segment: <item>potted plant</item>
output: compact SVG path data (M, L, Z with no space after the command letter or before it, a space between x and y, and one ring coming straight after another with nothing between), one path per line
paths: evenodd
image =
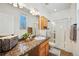
M24 38L27 42L29 39L30 33L24 33L23 36L23 40Z
M23 36L24 39L27 39L29 35L29 33L24 33Z

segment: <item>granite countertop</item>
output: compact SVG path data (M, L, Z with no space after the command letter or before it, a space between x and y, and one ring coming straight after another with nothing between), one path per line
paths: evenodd
M28 41L24 40L18 42L18 44L12 49L7 52L1 53L0 54L4 56L18 56L22 55L26 53L32 49L40 44L46 40L48 39L38 40L33 39L32 41Z

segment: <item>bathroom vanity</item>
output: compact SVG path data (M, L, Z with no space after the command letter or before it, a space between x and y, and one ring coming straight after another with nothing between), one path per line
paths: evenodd
M48 40L46 40L42 42L37 46L33 49L29 51L29 55L32 56L47 56L48 55L49 47Z
M10 50L6 52L0 53L0 55L7 56L22 56L26 55L33 56L47 56L48 54L49 48L48 39L50 38L45 38L44 40L44 38L40 40L39 38L38 40L33 38L33 40L29 41L23 40L19 41L17 45L13 48Z

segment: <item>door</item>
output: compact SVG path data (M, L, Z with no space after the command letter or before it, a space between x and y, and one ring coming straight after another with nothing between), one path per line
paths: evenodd
M60 48L64 48L64 23L62 22L57 22L55 29L56 29L56 36L55 43L56 47Z
M67 49L65 50L71 51L72 45L69 43L71 43L70 40L70 21L67 17L66 19L64 19L56 21L56 27L55 25L56 35L55 46L62 49Z

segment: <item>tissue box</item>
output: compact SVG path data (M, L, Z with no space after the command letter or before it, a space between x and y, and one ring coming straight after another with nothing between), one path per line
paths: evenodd
M7 36L5 37L1 37L0 40L0 52L8 51L9 50L13 48L18 42L18 36Z

